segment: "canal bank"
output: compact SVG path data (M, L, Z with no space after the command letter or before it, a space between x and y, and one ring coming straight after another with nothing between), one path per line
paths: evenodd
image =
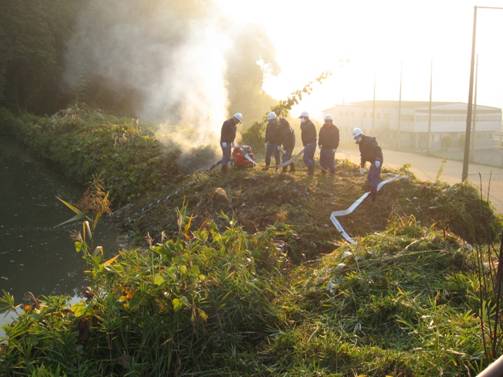
M64 294L73 295L83 283L82 260L74 250L71 233L75 226L55 227L73 215L56 198L56 195L72 202L77 201L82 193L83 188L73 183L59 174L48 164L32 154L12 137L0 135L0 291L9 291L19 302L27 291L33 292L36 296L50 294ZM117 247L116 238L118 234L114 227L105 221L98 232L98 242L111 251Z

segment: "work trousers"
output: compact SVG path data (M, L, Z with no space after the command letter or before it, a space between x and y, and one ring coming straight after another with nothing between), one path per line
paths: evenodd
M335 149L331 149L325 148L322 147L320 153L320 164L323 170L330 172L331 174L335 174Z
M377 160L373 162L372 162L371 166L368 172L368 183L370 187L372 193L376 193L378 184L382 181L380 177L382 165L382 161ZM376 161L379 161L379 167L376 166Z
M314 157L316 149L316 143L313 143L305 145L304 150L303 158L304 162L308 169L310 173L314 172L314 168L315 164Z
M223 142L219 145L221 145L222 153L222 157L221 162L223 166L227 166L231 158L231 155L232 143L228 142Z
M271 161L271 157L274 157L276 165L277 166L279 166L280 162L280 152L279 145L277 144L267 143L266 146L266 150L265 163L267 167L270 166Z

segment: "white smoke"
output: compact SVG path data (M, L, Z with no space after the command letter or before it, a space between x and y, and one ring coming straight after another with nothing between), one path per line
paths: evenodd
M226 54L233 41L220 25L225 24L220 17L212 1L188 0L167 1L163 0L142 1L134 0L89 0L79 18L75 34L71 39L68 48L65 77L68 84L75 89L84 81L98 78L121 91L132 91L138 95L137 114L143 120L160 123L159 136L183 144L187 140L191 146L208 145L218 137L221 123L228 115L228 94L226 86Z

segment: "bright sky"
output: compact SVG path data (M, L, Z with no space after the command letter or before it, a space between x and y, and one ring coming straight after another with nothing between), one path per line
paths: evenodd
M283 97L293 90L299 88L325 70L331 71L334 76L303 103L303 107L317 114L324 108L339 103L372 99L375 76L377 99L398 99L401 65L403 70L402 100L428 100L429 92L430 62L433 61L433 101L467 101L473 13L474 5L503 6L503 0L293 0L217 0L222 6L222 11L229 15L240 24L257 23L264 27L274 46L281 71L278 77L268 77L264 85L267 92L278 98ZM477 47L479 63L478 103L503 108L503 10L478 10ZM300 107L293 112L301 112Z

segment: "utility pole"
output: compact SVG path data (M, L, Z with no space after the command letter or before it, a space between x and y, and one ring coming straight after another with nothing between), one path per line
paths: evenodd
M428 124L427 145L428 153L431 153L431 133L432 113L432 80L433 76L432 67L432 60L430 63L430 84L429 103L429 107Z
M373 97L373 108L372 129L374 132L375 128L376 110L376 77L374 74L374 80Z
M398 112L397 141L397 149L400 150L401 140L401 116L402 96L402 79L403 67L403 63L401 63L400 70L400 75L399 96Z
M466 126L465 135L465 139L464 154L462 176L462 183L468 178L469 160L470 149L471 127L472 117L473 95L474 68L475 60L476 38L477 12L477 6L475 6L474 9L472 40L471 64L470 68L469 89L468 101Z
M476 42L477 9L498 10L503 10L503 7L475 6L474 9L472 43L470 74L469 88L468 103L467 113L466 130L465 143L463 165L462 180L463 182L468 178L469 158L470 154L471 134L472 113L473 99L474 73Z
M476 56L474 86L474 102L473 109L472 128L471 149L470 154L472 163L473 161L474 163L475 151L475 146L477 137L476 133L477 113L477 103L478 81L478 72L479 58L478 53Z

